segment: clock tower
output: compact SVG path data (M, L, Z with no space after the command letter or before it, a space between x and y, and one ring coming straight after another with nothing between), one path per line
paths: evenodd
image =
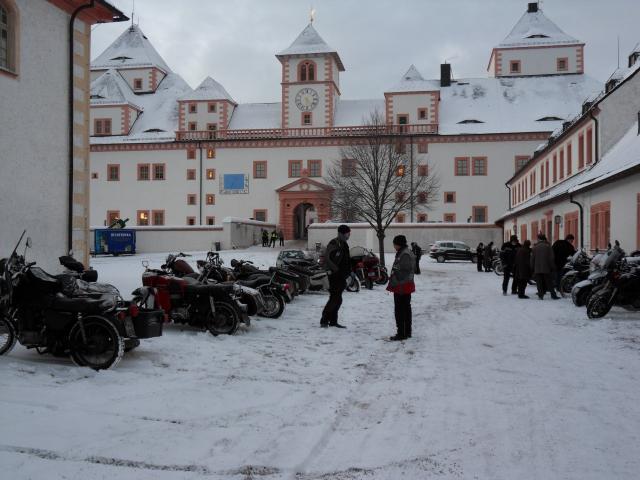
M339 72L344 71L344 67L338 53L325 42L310 23L289 47L276 55L282 66L282 128L332 127L334 123L335 108L340 95L339 78Z

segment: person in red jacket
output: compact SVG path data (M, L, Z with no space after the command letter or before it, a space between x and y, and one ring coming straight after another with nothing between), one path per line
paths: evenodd
M413 255L408 247L405 235L398 235L393 240L393 245L396 251L396 254L388 285L386 289L394 294L394 310L396 322L397 332L395 336L389 338L393 341L401 341L412 337L412 325L411 294L415 291L414 276L415 260Z

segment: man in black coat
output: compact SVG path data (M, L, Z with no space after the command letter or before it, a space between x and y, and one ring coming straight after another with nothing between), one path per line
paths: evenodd
M511 235L509 243L504 243L501 249L500 258L502 263L504 276L502 285L503 295L507 295L508 286L510 278L513 277L511 289L511 294L517 294L517 283L514 275L516 251L520 246L517 235Z
M555 285L558 290L560 287L560 282L562 278L562 270L567 261L568 257L573 256L576 251L573 245L574 237L572 234L568 234L564 240L557 240L552 247L554 255L555 265Z
M415 274L419 274L421 273L419 264L422 253L423 253L421 248L416 242L412 242L411 245L411 250L415 258Z
M350 236L350 228L346 225L340 225L338 228L338 233L337 237L330 241L326 249L325 258L326 266L329 276L329 299L323 311L320 323L321 327L325 328L331 326L339 328L347 328L338 323L338 312L342 303L342 294L346 287L346 278L351 272L351 263L349 249L347 242Z
M484 245L481 241L476 249L477 271L482 273L483 269L484 249Z

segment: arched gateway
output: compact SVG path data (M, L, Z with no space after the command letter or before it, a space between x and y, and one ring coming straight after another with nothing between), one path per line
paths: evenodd
M305 177L299 179L276 190L279 196L280 210L279 224L283 228L286 239L299 239L306 238L306 229L310 223L327 221L330 217L330 208L334 189L322 183Z

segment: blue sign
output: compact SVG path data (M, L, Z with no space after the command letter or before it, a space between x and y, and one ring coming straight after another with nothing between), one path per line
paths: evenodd
M220 194L243 194L249 193L248 182L249 184L248 174L223 174L220 179L221 183Z

